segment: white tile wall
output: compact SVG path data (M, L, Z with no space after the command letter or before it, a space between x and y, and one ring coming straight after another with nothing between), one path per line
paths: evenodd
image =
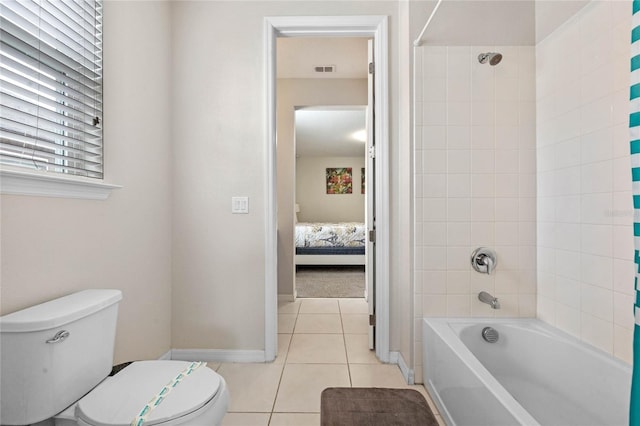
M421 91L416 94L416 229L415 338L416 380L422 380L420 319L424 316L536 316L626 361L632 360L634 277L632 225L633 218L627 124L628 111L630 7L629 2L594 1L535 47L511 46L424 46L417 53L417 77ZM470 269L468 258L473 248L484 244L498 251L499 267L493 276L481 275ZM496 312L476 300L476 294L484 289L501 298L502 309ZM497 50L505 56L497 67L478 64L477 53Z
M536 46L537 115L538 231L538 288L537 311L540 318L626 361L631 363L633 286L633 235L631 227L633 220L627 122L628 118L628 65L631 22L630 3L623 2L594 1L561 27Z
M535 100L535 47L493 46L471 47L467 46L441 47L426 46L419 49L417 60L421 91L417 95L417 110L421 112L415 127L420 140L416 147L416 258L415 313L416 325L423 316L536 316L535 267L536 263L535 232L536 209ZM499 264L494 274L487 276L471 270L470 254L478 246L487 246L496 250ZM497 50L503 54L503 61L496 67L480 64L477 60L478 53ZM500 298L502 308L498 312L477 300L477 294L484 289ZM417 332L415 361L421 364L421 332ZM420 380L421 365L415 365L416 380Z
M417 125L416 168L416 325L422 316L536 316L630 363L632 351L633 252L631 190L628 150L627 112L629 11L626 2L593 2L536 47L422 47L418 53L418 74L421 90L417 95L417 108L420 113ZM468 266L468 256L474 247L484 245L495 248L501 265L493 276L478 275ZM481 66L475 59L481 51L501 51L505 57L498 67ZM502 309L498 312L476 301L475 294L484 289L501 298ZM420 333L416 333L416 351L421 350Z

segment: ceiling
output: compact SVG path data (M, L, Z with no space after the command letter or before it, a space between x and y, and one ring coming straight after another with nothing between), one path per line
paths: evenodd
M364 157L366 142L366 133L365 129L366 117L366 106L324 106L322 107L307 107L296 109L295 114L296 157L303 157Z
M423 36L423 44L436 45L507 46L511 45L532 46L542 40L589 2L586 0L443 0ZM419 35L437 3L437 0L418 0L410 2L410 20L412 40L416 39Z
M332 38L324 37L310 38L296 37L294 38L279 38L277 48L277 70L278 78L299 78L316 79L321 78L366 79L368 71L367 50L367 38ZM365 156L365 142L354 140L353 133L365 130L365 106L323 106L299 108L295 111L296 156L302 157L317 156L352 157ZM335 65L335 73L315 73L314 67Z

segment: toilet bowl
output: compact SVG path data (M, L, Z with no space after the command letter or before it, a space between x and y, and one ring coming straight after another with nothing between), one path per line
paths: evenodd
M113 376L108 377L112 365L118 302L123 298L120 290L86 290L0 317L0 425L30 425L42 422L53 423L57 426L126 426L181 425L204 426L220 424L228 407L229 393L224 379L201 362L158 360L133 362Z
M76 403L53 418L55 426L130 426L133 419L139 415L145 405L180 374L195 363L180 361L139 361L131 364L112 377L107 378ZM224 379L204 364L189 375L189 380L182 381L171 390L171 398L167 397L151 410L141 425L183 425L188 426L219 425L226 412L229 399L229 393Z

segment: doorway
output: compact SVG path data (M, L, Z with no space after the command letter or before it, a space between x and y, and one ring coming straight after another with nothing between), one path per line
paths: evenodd
M376 147L368 154L376 160L375 175L375 208L376 214L374 230L376 245L375 264L376 287L375 313L370 320L376 327L376 355L382 362L389 362L389 258L388 235L389 231L388 198L388 131L389 127L388 110L388 67L387 16L344 16L342 17L293 17L265 18L267 89L267 132L268 136L267 157L267 178L265 182L267 197L266 207L267 213L266 233L265 292L265 359L269 361L274 359L277 345L277 330L278 242L276 183L276 47L277 37L314 37L318 36L347 37L368 37L373 39L373 49L376 56L375 66L376 72L371 76L376 95L375 111L376 121L371 131L376 137Z
M297 298L365 298L366 272L367 262L365 257L368 224L366 219L366 114L367 106L323 105L296 108L294 114L294 140L295 158L294 181L295 192L294 248L294 293ZM341 79L332 89L342 92L341 87L350 84L355 86L353 100L358 101L366 100L366 39L360 45L364 50L361 78ZM307 83L312 86L318 80L310 78ZM330 79L324 89L332 88L331 83L334 79ZM329 43L340 43L336 38Z

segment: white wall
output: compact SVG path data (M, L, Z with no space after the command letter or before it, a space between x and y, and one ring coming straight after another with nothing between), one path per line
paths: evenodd
M538 317L545 321L628 362L632 359L634 279L633 214L629 151L628 117L629 63L631 20L631 4L627 2L604 2L593 2L536 46L537 67L538 231Z
M107 2L105 6L105 148L107 180L124 186L104 202L2 196L2 313L9 312L89 286L123 288L125 299L121 306L115 361L158 357L171 348L250 350L264 350L265 168L265 141L264 18L268 16L302 15L385 15L390 17L390 146L398 150L398 52L396 48L398 29L398 3L394 1L207 2L195 1L165 2ZM230 215L232 195L249 196L249 215ZM392 197L397 197L395 177L401 172L391 158ZM44 213L61 224L56 230L45 230ZM290 211L293 216L293 190ZM391 232L395 240L401 233Z
M172 2L173 94L173 172L174 176L173 259L173 306L172 339L174 348L199 348L241 350L264 350L265 220L266 96L264 72L264 17L288 15L389 15L391 32L391 145L397 144L397 120L398 110L396 89L397 73L397 53L393 47L397 40L397 1L366 2L356 1L325 2L321 1L282 2L274 1L236 2L185 2ZM231 215L231 197L235 195L249 196L249 215ZM392 164L391 174L396 173L396 166ZM293 201L289 215L293 216Z
M536 292L535 269L536 262L535 155L535 48L526 46L427 46L417 49L416 121L417 143L415 147L415 289L414 300L416 381L422 380L422 342L420 318L432 316L534 317L536 313ZM488 276L474 271L469 264L472 251L481 245L496 250L498 262L495 272ZM477 62L478 53L494 50L503 54L503 61L495 67ZM494 310L477 300L477 293L487 291L500 299L501 310Z
M296 159L296 201L300 207L298 222L365 222L365 195L361 191L361 169L365 167L364 151L362 157L301 157ZM326 194L326 169L330 167L352 167L352 194Z
M123 186L104 201L94 201L41 197L2 195L1 200L1 278L2 284L1 315L83 289L94 288L115 288L123 290L124 298L120 305L116 341L115 362L158 358L171 348L171 231L170 118L170 15L168 2L104 2L104 117L105 181Z

